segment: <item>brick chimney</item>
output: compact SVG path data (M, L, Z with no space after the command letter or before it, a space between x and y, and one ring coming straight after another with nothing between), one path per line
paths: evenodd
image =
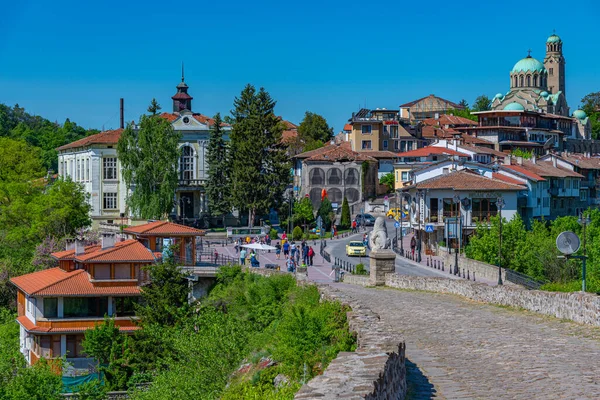
M79 239L76 239L75 244L75 255L80 255L84 253L85 252L85 248L84 241Z
M75 250L75 240L73 239L66 239L66 251Z
M114 233L102 233L101 242L101 249L103 250L114 247L115 243L115 237Z
M509 154L507 154L504 158L504 164L507 165L511 165L512 156Z

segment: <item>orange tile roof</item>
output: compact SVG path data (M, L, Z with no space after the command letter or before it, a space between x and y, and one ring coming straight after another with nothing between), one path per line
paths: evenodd
M204 236L205 231L183 225L178 224L167 221L155 221L143 225L135 226L124 229L125 233L148 236L164 236L168 235L179 236Z
M516 172L521 174L535 181L545 181L546 179L526 169L521 166L517 165L502 165L501 168Z
M113 144L113 145L117 143L124 129L115 129L101 132L97 134L91 135L68 144L56 148L57 151L65 150L70 148L85 147L94 144Z
M282 132L282 141L285 142L289 142L293 140L298 137L298 133L297 130L285 130L283 131Z
M55 258L57 260L71 260L75 258L75 249L71 249L73 250L67 250L51 253L51 257ZM96 244L94 245L85 246L84 248L84 254L87 253L101 249L101 245Z
M85 327L56 328L44 327L37 326L30 320L25 316L21 316L17 318L17 322L23 326L28 332L46 333L73 332L81 332L87 330L91 328ZM118 327L121 332L128 332L137 330L142 328L140 326L134 325L133 324L129 326L120 326Z
M567 177L584 178L583 175L577 173L569 169L560 166L554 167L552 161L541 161L539 160L535 163L529 160L523 160L521 166L513 159L513 165L505 165L505 167L515 170L526 170L527 172L535 174L545 178L546 177L563 178Z
M199 113L194 113L190 115L198 121L202 123L210 126L214 125L214 119L212 119L212 118ZM172 122L176 120L176 119L180 117L180 113L170 113L164 112L160 114L160 117L166 119L167 121ZM225 126L231 126L227 123L223 123L220 125Z
M524 185L525 183L516 179L510 177L501 173L493 172L492 174L492 178L504 181L505 182L514 184L519 185Z
M440 115L438 119L430 118L423 120L423 125L433 126L437 126L435 125L441 126L450 125L448 126L457 125L461 125L478 126L478 122L470 119L458 116L444 114Z
M101 248L91 252L87 252L81 255L75 256L75 260L84 263L109 262L146 262L153 263L155 260L153 253L141 243L135 239L130 239L122 242L118 242L112 247L103 250Z
M555 156L576 167L584 169L592 169L596 170L600 169L600 158L596 156L594 157L586 157L582 154L577 153L577 154L572 153L566 154L564 153L560 155L555 155Z
M352 131L353 127L352 124L345 124L343 130L346 131Z
M376 161L376 159L368 155L367 151L359 152L353 151L349 142L343 142L338 144L330 144L321 148L309 151L297 155L294 157L306 159L308 161L326 161L333 162L341 160L362 161Z
M49 269L15 277L10 280L17 287L29 295L34 296L101 296L118 295L125 296L140 295L140 290L139 286L128 286L100 287L94 286L85 270L77 270L68 272L58 268Z
M481 146L465 145L459 145L458 147L461 149L468 150L466 151L471 151L477 154L486 154L493 155L499 157L505 157L508 155L507 154L490 148Z
M487 190L514 191L525 190L526 186L505 182L497 179L485 177L466 169L460 171L442 175L423 181L414 186L418 189L450 189L462 191L475 190Z
M397 157L426 157L430 155L456 155L462 157L469 157L469 155L464 153L459 152L452 149L441 147L429 146L401 153L398 153Z

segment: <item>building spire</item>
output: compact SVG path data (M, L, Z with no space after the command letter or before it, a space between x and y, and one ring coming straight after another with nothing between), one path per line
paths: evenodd
M528 50L528 56L526 57L530 58L531 56L531 51L533 50L529 49Z
M182 76L181 81L184 82L184 63L182 60Z

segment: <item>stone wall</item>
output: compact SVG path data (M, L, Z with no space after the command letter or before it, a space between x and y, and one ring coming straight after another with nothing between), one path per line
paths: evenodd
M462 275L463 269L469 272L470 279L473 279L473 274L475 274L475 281L480 278L490 281L495 282L498 280L498 267L459 255L458 263L461 275ZM442 251L438 254L443 260L446 267L454 267L455 263L455 257L454 253L450 254ZM506 272L504 268L502 270L502 277L504 283L506 280Z
M343 282L349 284L353 284L361 286L369 286L369 276L361 275L354 275L349 273L345 273L347 274L344 274Z
M318 285L323 299L335 301L337 300L353 309L348 313L349 329L357 335L357 350L353 352L341 352L329 365L322 375L316 377L304 385L294 398L300 400L309 399L329 399L333 398L382 400L387 399L405 399L407 391L405 357L405 344L397 333L386 327L380 320L379 315L364 307L338 290L326 285ZM360 277L367 282L369 277Z
M529 290L517 285L490 286L485 284L463 280L455 280L444 278L430 278L400 275L395 273L386 275L386 286L401 289L419 290L460 295L476 301L519 308L542 314L586 324L600 326L600 296L593 294L578 292L565 293L534 290Z

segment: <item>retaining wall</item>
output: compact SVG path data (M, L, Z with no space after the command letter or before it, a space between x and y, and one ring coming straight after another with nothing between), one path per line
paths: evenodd
M462 280L407 276L393 273L386 275L386 286L401 289L419 290L460 295L476 301L520 308L534 312L580 323L600 326L600 296L593 294L578 292L565 293L534 290L529 290L517 285L490 286L486 284ZM356 281L352 283L360 284Z
M483 279L494 282L498 281L498 267L459 255L458 262L460 272L462 273L463 269L470 271L471 280L474 272L475 274L475 280L479 279ZM454 268L455 262L455 257L454 253L450 254L442 251L438 254L443 260L446 267L450 268ZM504 268L502 268L502 278L505 283L506 280L506 272Z

